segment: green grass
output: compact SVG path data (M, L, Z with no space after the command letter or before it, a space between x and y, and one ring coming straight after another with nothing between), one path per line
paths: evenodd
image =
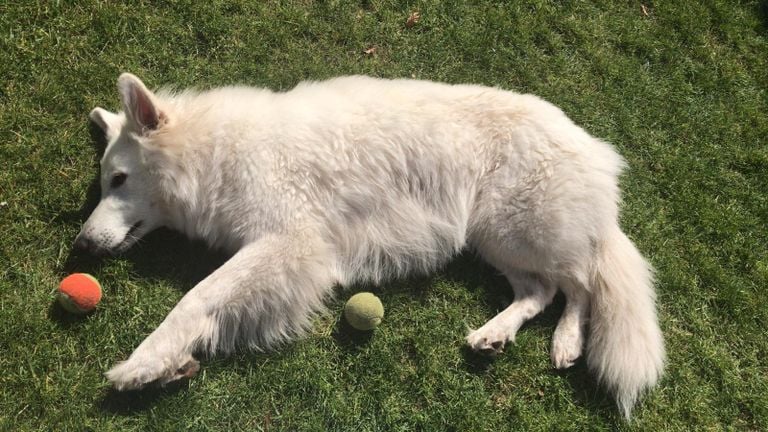
M639 2L590 2L393 1L243 2L164 1L127 6L95 1L7 2L0 6L0 230L0 429L5 430L434 430L768 430L768 298L768 4L755 1L647 2L645 15ZM613 142L630 163L624 179L623 226L657 268L660 322L668 344L668 368L662 383L637 407L633 423L624 423L608 396L596 386L582 362L564 373L549 368L548 349L562 299L521 331L516 345L492 362L469 354L461 347L467 325L478 326L512 298L505 281L468 253L433 278L407 280L376 288L387 309L386 321L370 340L355 340L337 323L345 294L317 322L310 336L273 354L244 353L205 361L200 376L178 388L122 394L111 392L101 373L132 350L163 318L187 289L222 262L223 257L165 231L149 236L143 246L122 257L100 261L71 256L68 248L98 193L95 183L99 145L85 115L96 105L117 109L116 78L123 71L132 71L152 86L167 84L206 87L237 82L286 90L300 81L353 73L487 84L538 94L557 104L592 133ZM106 296L98 312L80 320L64 315L52 306L54 289L61 276L74 270L91 272L102 281ZM403 24L411 11L420 10L422 20L410 30ZM375 45L375 55L362 52Z

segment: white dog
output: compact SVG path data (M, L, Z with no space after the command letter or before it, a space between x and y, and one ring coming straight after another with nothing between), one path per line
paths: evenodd
M576 126L561 110L537 97L474 85L449 85L413 80L387 80L356 76L304 83L285 93L242 87L228 87L202 92L150 92L137 77L124 73L117 82L124 110L117 114L96 107L89 116L103 129L109 142L101 163L102 199L79 234L75 245L97 253L120 253L152 229L166 226L233 253L232 258L186 294L155 331L128 358L105 374L117 389L137 389L151 382L166 383L197 372L196 352L231 352L237 344L266 350L303 333L334 287L363 281L378 283L388 278L432 271L469 246L507 277L516 295L511 305L465 339L474 350L495 354L511 341L522 324L543 310L560 288L568 301L552 338L551 359L557 369L572 366L586 344L588 366L615 397L626 417L639 396L658 381L664 364L663 339L657 322L651 268L618 226L619 175L624 163L614 149Z

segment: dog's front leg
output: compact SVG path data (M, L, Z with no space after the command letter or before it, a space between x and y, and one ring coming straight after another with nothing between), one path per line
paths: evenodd
M197 351L213 352L220 351L230 352L238 341L252 348L265 349L299 334L308 328L312 314L322 308L323 301L333 286L333 255L331 249L317 237L305 233L292 236L269 236L244 247L227 262L187 293L157 329L143 341L128 359L107 372L106 376L118 390L136 389L153 382L164 384L195 373L199 367L192 355Z

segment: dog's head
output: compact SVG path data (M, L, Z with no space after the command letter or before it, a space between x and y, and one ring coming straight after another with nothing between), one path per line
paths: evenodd
M108 143L100 165L101 200L82 228L75 241L75 247L97 254L116 254L126 250L145 234L165 224L164 208L159 191L157 179L147 161L152 152L151 146L152 136L162 130L167 121L167 112L163 110L157 97L135 76L125 73L118 78L118 87L124 110L116 114L98 107L91 111L90 117L104 132Z

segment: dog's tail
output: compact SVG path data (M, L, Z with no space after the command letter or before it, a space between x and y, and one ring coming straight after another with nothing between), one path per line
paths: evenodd
M652 269L633 244L616 225L611 229L598 247L597 256L591 270L591 283L592 287L590 332L587 361L589 367L614 396L621 411L628 419L635 403L641 394L655 385L662 373L665 359L664 345L656 314Z

